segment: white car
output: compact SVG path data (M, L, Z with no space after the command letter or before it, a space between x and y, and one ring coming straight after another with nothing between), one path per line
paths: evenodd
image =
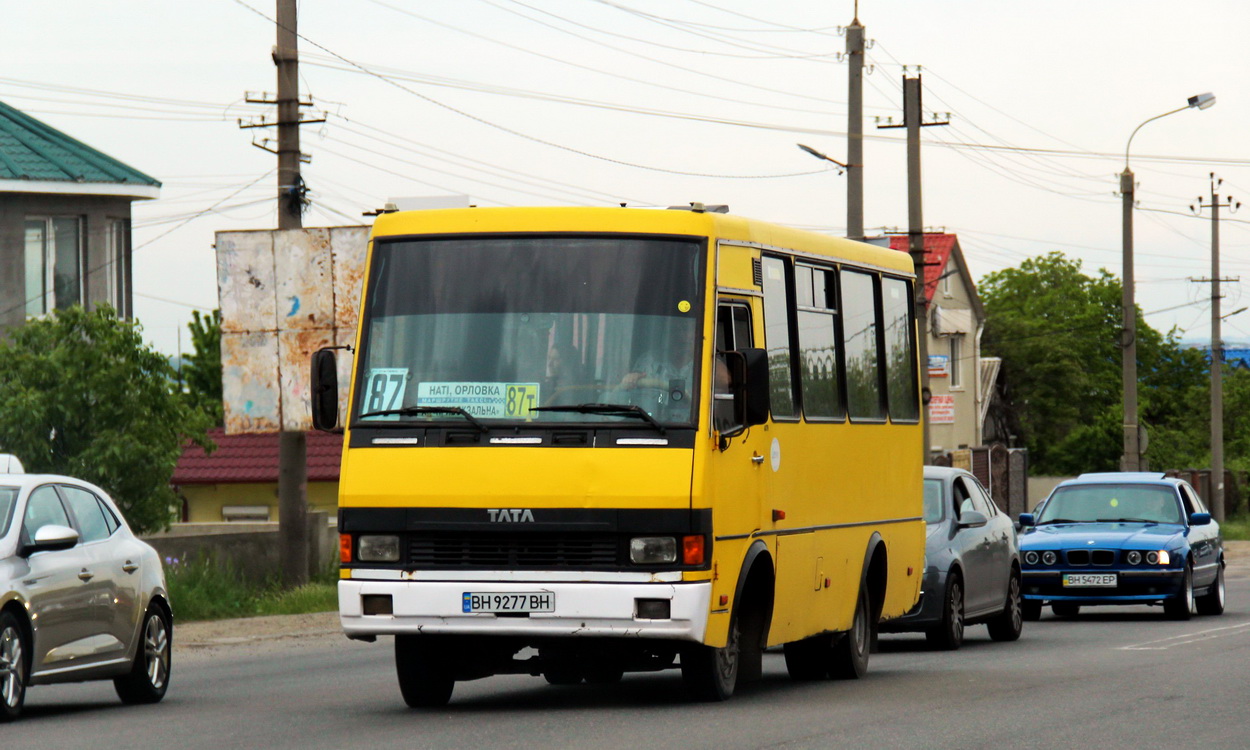
M152 547L135 537L106 493L90 483L64 476L24 474L16 460L0 454L0 721L11 721L21 715L27 686L112 678L117 692L124 703L153 703L162 700L168 687L171 666L172 614L160 557Z

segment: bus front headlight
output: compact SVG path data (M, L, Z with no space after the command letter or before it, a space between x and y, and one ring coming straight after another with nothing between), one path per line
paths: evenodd
M398 562L400 557L400 544L398 535L362 535L358 537L357 550L357 560L363 562Z
M630 540L630 560L636 564L670 564L675 562L677 558L677 543L675 537L635 537Z

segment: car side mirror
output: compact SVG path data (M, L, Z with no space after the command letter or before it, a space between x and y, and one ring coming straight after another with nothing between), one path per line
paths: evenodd
M1019 516L1019 523L1020 527L1031 527L1035 526L1035 518L1033 513L1021 513Z
M335 433L338 420L338 385L336 356L332 349L324 348L313 353L311 361L310 400L312 418L314 429Z
M24 546L21 551L21 556L28 556L38 552L63 550L74 547L79 542L79 535L77 531L69 527L56 524L46 524L35 531L32 541Z
M1211 513L1201 512L1190 513L1189 520L1190 526L1198 526L1209 525L1212 521Z
M962 528L978 528L987 525L988 519L984 513L973 510L967 510L960 514L959 525Z

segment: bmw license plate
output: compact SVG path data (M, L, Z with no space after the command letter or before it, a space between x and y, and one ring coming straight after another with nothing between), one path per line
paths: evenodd
M1063 587L1115 588L1118 582L1117 574L1112 573L1089 574L1085 573L1071 573L1063 575Z
M464 613L533 613L554 612L554 592L523 592L505 593L483 592L464 592L462 596L462 609Z

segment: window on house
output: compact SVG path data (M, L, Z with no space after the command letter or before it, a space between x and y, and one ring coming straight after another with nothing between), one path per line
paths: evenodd
M25 283L27 315L44 315L54 309L63 309L83 302L82 235L82 220L78 217L27 217L25 224Z
M944 297L952 297L952 278L956 273L952 270L944 267L941 276L941 290Z
M962 387L961 368L961 364L963 336L959 335L953 335L949 337L950 347L949 374L949 388L954 389Z
M130 313L126 306L127 272L130 225L128 219L114 218L108 220L108 224L104 263L99 272L103 275L105 282L105 295L102 300L112 306L120 317L129 317Z

